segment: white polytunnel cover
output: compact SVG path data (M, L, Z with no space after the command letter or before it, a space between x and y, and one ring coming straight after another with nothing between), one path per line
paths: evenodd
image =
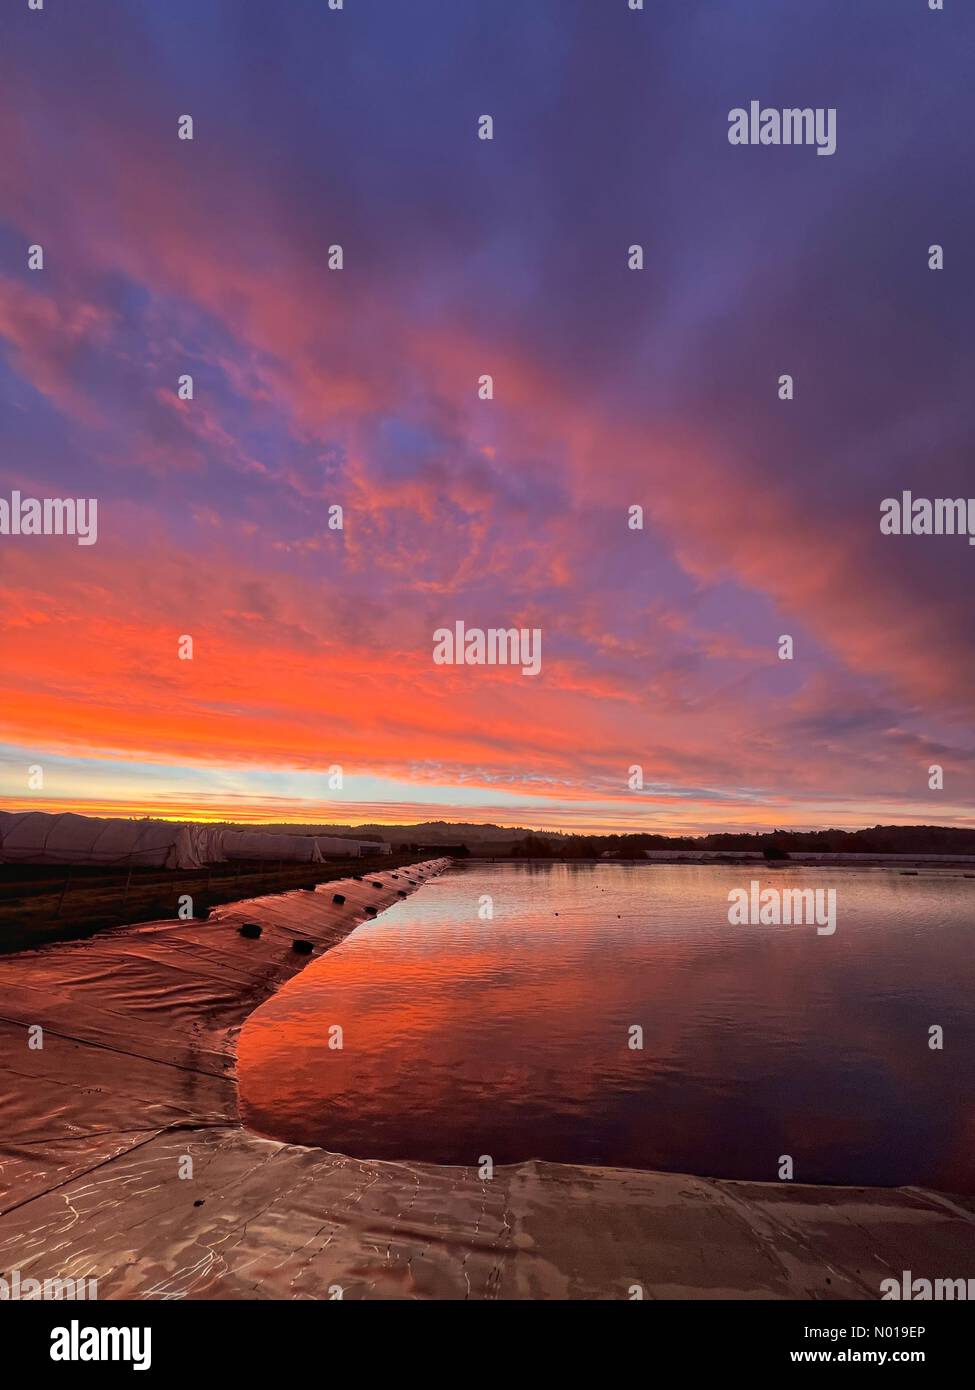
M331 836L315 836L315 841L323 858L341 858L358 857L360 852L358 842L346 838Z
M268 832L223 830L221 838L222 848L226 858L233 860L281 860L320 863L322 859L315 837L272 833Z
M218 825L209 825L201 824L192 827L196 834L199 857L203 863L208 864L226 862L228 858L224 844L225 828Z
M10 863L47 863L133 867L198 868L204 861L200 854L199 827L160 820L130 820L93 818L70 813L55 814L36 811L0 812L0 861Z

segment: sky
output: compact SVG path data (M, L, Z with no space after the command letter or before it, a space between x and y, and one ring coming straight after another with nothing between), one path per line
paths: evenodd
M320 822L478 820L547 828L668 832L913 822L973 825L974 550L963 537L880 534L880 504L888 496L973 496L973 8L954 0L932 13L924 0L650 0L641 13L622 0L349 0L336 12L322 0L48 0L41 12L5 6L0 47L0 496L97 498L97 544L62 536L0 536L0 806L113 814ZM769 107L836 108L837 150L729 144L729 112L755 99ZM456 624L540 630L542 670L433 663L434 631ZM944 270L929 270L930 245L944 245ZM43 246L43 270L28 269L29 246ZM631 245L644 247L644 269L628 268ZM193 400L177 396L181 375L193 375Z

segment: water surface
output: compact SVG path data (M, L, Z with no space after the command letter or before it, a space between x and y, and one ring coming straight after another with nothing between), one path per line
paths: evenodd
M913 1183L974 1192L972 1087L975 881L934 871L911 878L886 870L601 864L464 866L438 879L356 931L283 988L247 1021L238 1052L244 1123L277 1138L359 1156L475 1165L483 1154L502 1164L530 1158L684 1171L713 1176L776 1179L780 1155L792 1155L796 1181L891 1185ZM758 877L764 887L835 887L839 926L831 937L806 926L730 926L727 891ZM927 1045L932 1024L945 1030L942 1052ZM628 1046L634 1025L642 1029L642 1051Z

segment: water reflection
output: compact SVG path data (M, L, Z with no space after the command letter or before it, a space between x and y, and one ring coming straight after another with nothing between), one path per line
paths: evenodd
M956 1191L975 1191L970 1063L975 1033L971 1016L973 884L955 876L904 877L885 871L612 865L464 867L435 882L357 931L295 979L248 1021L239 1044L244 1121L267 1135L360 1156L475 1164L483 1153L500 1163L531 1158L676 1170L718 1176L776 1179L780 1155L792 1155L798 1181L886 1184L919 1183ZM764 886L837 888L839 925L834 937L818 936L814 927L730 927L726 894L756 875ZM927 1030L935 1023L945 1029L944 1051L930 1050ZM629 1047L633 1025L643 1030L642 1051ZM493 901L493 920L478 917L486 894ZM342 1049L328 1045L335 1024L342 1029Z

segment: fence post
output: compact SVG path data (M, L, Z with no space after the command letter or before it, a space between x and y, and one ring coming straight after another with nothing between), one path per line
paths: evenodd
M71 881L71 866L69 866L67 876L60 895L58 905L54 916L60 916L62 904Z

